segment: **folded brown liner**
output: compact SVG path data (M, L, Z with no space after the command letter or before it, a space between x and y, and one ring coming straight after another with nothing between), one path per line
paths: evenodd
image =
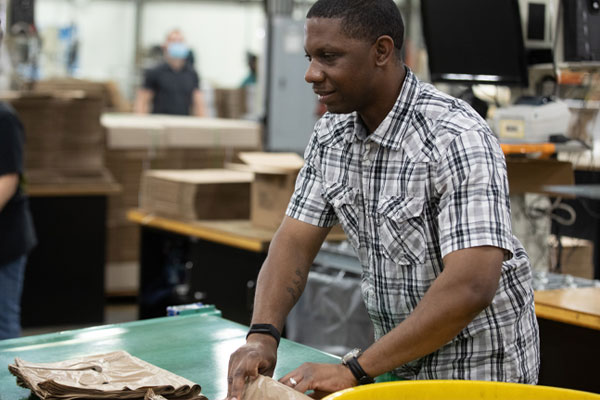
M50 399L100 399L104 398L125 399L144 399L148 390L152 389L154 396L162 396L170 400L207 400L202 394L200 386L186 379L131 355L124 351L116 351L110 353L86 356L58 362L48 363L30 363L15 357L15 364L8 365L10 372L17 377L17 384L30 390L43 400Z
M258 378L246 384L245 391L242 400L310 400L310 397L291 388L269 377L265 376L259 375Z

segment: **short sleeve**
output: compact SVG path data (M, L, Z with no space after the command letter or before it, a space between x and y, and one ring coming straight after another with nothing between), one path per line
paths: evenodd
M441 253L445 256L454 251L467 248L486 245L501 248L507 251L506 259L510 259L514 250L510 213L510 203L505 158L496 139L490 132L468 131L455 138L448 148L437 169L436 182L436 190L440 196L438 221Z
M195 71L193 71L193 85L194 89L199 89L200 85L200 79L198 73Z
M22 127L16 116L13 115L7 111L0 109L0 175L10 174L15 173L19 174L23 172L23 136Z
M157 68L147 69L144 75L144 80L143 87L146 89L156 92L158 88L158 75L157 77L158 71L155 69Z
M292 218L320 227L333 227L338 221L332 206L327 202L323 196L323 182L320 167L321 164L320 157L321 150L318 141L318 134L320 122L318 122L305 152L305 163L300 171L296 182L295 189L287 209L286 215Z

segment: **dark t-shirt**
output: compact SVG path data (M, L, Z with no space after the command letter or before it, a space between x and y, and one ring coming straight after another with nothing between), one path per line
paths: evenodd
M7 105L0 101L0 175L19 173L19 186L15 193L0 212L0 266L8 263L29 252L35 246L36 241L32 219L29 209L27 197L23 193L22 189L23 157L24 138L23 127L13 110Z
M199 88L199 78L193 67L187 64L180 70L173 70L167 63L163 63L149 70L148 69L145 75L144 87L154 92L152 113L159 114L189 115L192 102L193 91Z

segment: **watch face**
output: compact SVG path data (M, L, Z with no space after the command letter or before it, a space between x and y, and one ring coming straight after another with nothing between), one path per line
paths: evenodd
M360 356L361 350L357 348L355 348L342 357L342 363L345 364L352 358Z

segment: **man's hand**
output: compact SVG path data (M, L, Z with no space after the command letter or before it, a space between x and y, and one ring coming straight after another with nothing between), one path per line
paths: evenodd
M311 389L316 393L311 397L320 398L328 394L358 385L356 379L348 368L340 364L329 364L303 363L300 367L289 373L278 381L303 393Z
M253 334L248 337L247 343L234 352L230 357L228 373L228 389L227 400L242 399L246 381L255 379L260 375L272 376L273 374L277 359L277 342L271 336L260 334Z
M252 323L270 323L281 332L287 315L302 293L314 258L330 229L311 225L286 216L271 242L267 257L259 273L255 298ZM277 342L275 338L265 334L254 333L248 336L247 343L232 354L229 364L228 375L228 400L241 400L246 382L255 379L259 374L269 376L273 375L277 357Z

